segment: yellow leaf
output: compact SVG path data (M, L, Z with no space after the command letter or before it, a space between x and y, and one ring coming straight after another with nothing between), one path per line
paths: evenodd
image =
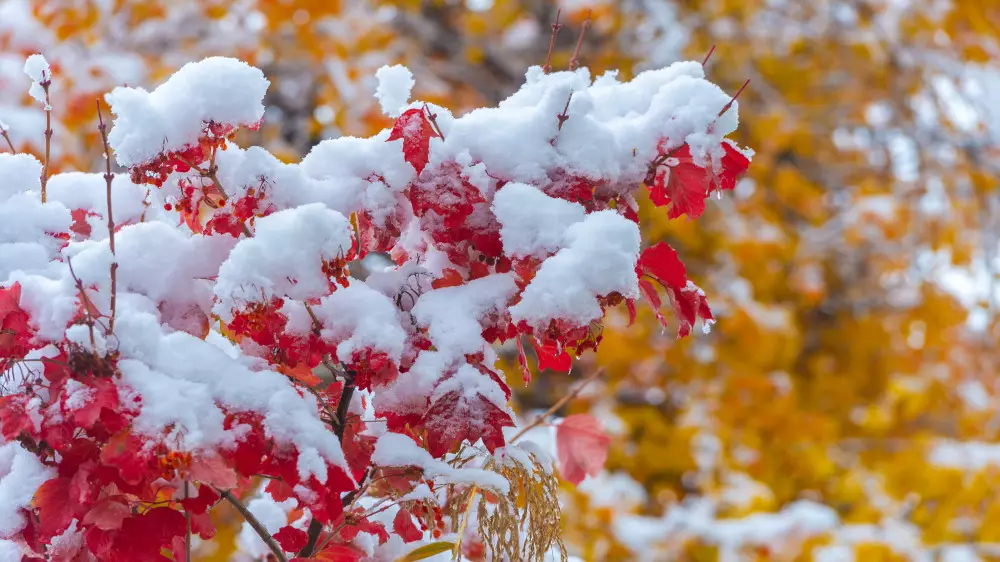
M437 541L420 547L397 559L396 562L413 562L426 559L438 554L452 550L456 543L444 541Z

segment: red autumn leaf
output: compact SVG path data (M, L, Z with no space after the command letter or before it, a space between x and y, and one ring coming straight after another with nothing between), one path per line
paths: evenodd
M686 286L679 290L670 290L669 292L675 313L678 317L680 324L678 331L678 339L690 334L691 328L700 317L704 322L712 322L714 318L707 302L704 292L698 287L689 281Z
M380 543L385 542L389 537L388 533L382 523L369 520L359 513L352 517L353 524L344 525L340 530L340 535L342 539L349 542L354 540L360 532L364 532L373 535L378 536Z
M87 238L91 236L92 227L87 221L87 216L100 216L96 213L90 212L83 209L75 209L71 211L71 218L73 222L70 227L70 230L78 234L82 237Z
M209 484L209 488L214 487L222 489L230 489L236 487L237 479L235 471L230 467L226 463L220 456L212 454L201 454L193 457L190 464L189 469L191 479L195 480L199 482Z
M35 493L32 504L36 508L39 523L38 532L43 538L49 538L58 535L68 527L71 522L77 515L77 511L81 506L74 502L66 501L70 494L71 478L57 477L44 482Z
M394 518L393 525L394 532L402 538L404 542L410 542L420 540L423 536L423 532L414 524L412 515L408 510L400 508Z
M572 366L572 357L564 350L558 351L554 345L542 345L536 344L535 349L538 360L538 366L539 372L548 369L563 372L569 372Z
M628 326L631 327L635 322L637 315L637 311L635 305L635 299L626 299L626 306L629 313L629 322Z
M311 560L323 562L359 562L364 556L361 552L351 547L344 545L337 544L328 546L316 554ZM304 559L298 558L294 559L304 562Z
M11 441L18 437L22 432L32 432L33 426L30 417L25 409L28 402L28 396L13 394L12 395L0 396L0 429L5 440ZM4 366L0 361L0 369Z
M428 449L432 456L439 458L445 454L457 443L467 439L474 444L480 437L491 453L497 448L504 445L502 427L515 425L508 413L491 402L478 392L468 393L461 390L454 390L443 395L434 402L424 415L421 423L427 430L427 439Z
M650 188L650 196L653 203L658 206L672 205L667 216L672 219L685 214L690 218L698 218L705 211L705 200L713 191L734 189L737 179L749 168L749 160L731 143L726 141L722 143L724 154L720 161L718 173L710 165L705 169L694 162L690 147L686 144L671 152L667 164L657 170L653 184Z
M303 548L308 543L308 534L303 530L289 526L285 526L272 536L280 545L285 552L297 552Z
M460 273L454 269L448 268L443 271L442 277L435 279L432 283L432 288L437 289L461 285L465 282Z
M404 159L413 166L417 173L421 173L429 161L430 139L438 136L427 117L423 109L416 108L405 111L396 121L387 140L392 141L402 139Z
M30 349L28 345L32 336L28 326L29 316L20 306L21 287L19 283L14 283L8 288L0 288L0 371L4 366L4 359L20 358Z
M205 513L220 500L220 496L216 491L213 486L203 484L199 486L188 484L189 489L193 497L183 499L180 502L186 512L197 514Z
M131 511L128 505L115 498L108 498L98 503L84 516L83 525L91 525L103 530L110 530L119 529L125 519L131 516Z
M63 405L70 413L70 418L78 427L89 428L93 427L100 417L103 409L116 410L119 405L117 388L113 382L107 379L97 379L87 385L89 390L82 404L72 404L74 395L64 396Z
M642 252L638 261L638 269L644 274L648 275L671 287L679 289L684 287L687 283L686 268L680 260L676 251L663 241L649 247Z
M560 470L564 478L576 486L587 476L594 476L600 473L607 459L610 438L605 434L602 423L592 416L585 414L577 414L566 418L556 426L556 436L557 454Z
M186 519L180 511L165 507L151 509L144 513L125 520L119 532L115 535L114 542L106 557L108 559L133 560L158 560L161 548L169 548L174 538L186 535Z

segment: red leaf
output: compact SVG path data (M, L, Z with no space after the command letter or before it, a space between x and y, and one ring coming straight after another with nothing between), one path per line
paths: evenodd
M678 289L682 288L687 284L686 269L675 250L663 241L646 249L642 252L638 261L638 268L643 273L657 279L665 284Z
M308 543L308 535L305 531L289 526L285 526L272 536L281 546L284 551L289 552L297 552L303 548Z
M71 479L60 477L45 481L37 490L33 498L33 505L37 510L39 523L38 532L43 541L59 534L67 528L76 515L79 504L67 500L70 494Z
M714 318L706 300L705 295L699 287L689 282L685 287L679 290L673 290L669 291L675 312L681 322L678 331L678 339L690 334L691 328L700 317L704 322L712 322Z
M194 514L201 514L207 512L221 497L212 486L206 485L201 485L196 487L192 484L188 484L189 488L192 492L198 493L193 497L184 499L180 501L185 511Z
M104 530L112 530L121 528L123 520L131 516L131 511L128 505L119 501L114 498L108 498L95 505L85 516L83 520L83 524L92 526Z
M439 136L435 131L422 109L410 109L403 113L396 121L387 140L392 141L402 139L404 159L413 166L419 175L426 166L429 160L429 154L430 138Z
M464 279L458 271L454 269L448 268L443 271L442 277L435 279L432 283L432 288L437 289L460 285L464 283Z
M658 206L672 205L667 216L672 219L685 214L690 218L698 218L705 211L705 199L715 190L732 190L738 178L748 169L749 161L731 142L726 141L722 143L724 154L721 159L718 172L714 171L711 166L704 168L695 164L689 147L686 143L672 153L667 165L657 170L650 194L652 202Z
M322 562L358 562L365 556L360 552L349 546L336 544L325 548L314 556L313 559ZM300 557L293 560L303 560Z
M82 237L86 238L90 237L92 228L90 224L86 221L88 216L100 216L96 213L89 212L83 209L75 209L71 211L72 224L69 229Z
M420 540L423 536L423 532L413 523L413 517L409 511L401 508L397 513L393 522L393 531L402 538L404 542L410 542Z
M538 360L538 366L539 372L548 369L563 372L569 372L572 366L572 357L564 350L559 352L554 345L540 345L536 344L535 349Z
M186 535L186 520L182 512L169 508L163 507L149 510L143 514L125 520L120 531L115 536L114 543L107 556L110 559L116 556L122 560L158 560L161 548L170 548L173 538Z
M457 443L465 439L474 443L481 437L490 452L504 445L502 427L515 425L508 413L489 401L481 394L475 392L470 396L462 390L454 390L443 395L434 402L424 415L422 423L427 430L428 449L432 456L439 458L445 454Z
M628 326L631 327L635 322L637 315L637 311L635 305L635 299L626 299L626 303L627 309L629 313L629 322Z
M561 473L566 480L577 486L587 476L594 476L601 472L607 458L610 439L605 433L601 422L592 416L584 414L568 416L556 427L556 435L557 455Z
M235 471L227 465L220 456L213 454L198 455L193 457L189 468L190 474L192 479L203 483L210 484L207 488L215 487L222 489L230 489L236 487L237 479Z

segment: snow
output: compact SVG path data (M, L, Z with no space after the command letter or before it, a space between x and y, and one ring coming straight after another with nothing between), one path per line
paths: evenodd
M23 510L29 508L35 492L42 483L55 476L54 470L41 464L37 457L24 449L17 443L5 443L0 446L0 539L11 538L25 526L26 522Z
M324 328L321 332L323 339L339 342L337 348L337 356L343 360L349 361L355 351L370 349L383 352L398 365L402 355L405 341L407 335L400 323L399 313L391 299L371 288L363 282L353 281L349 287L338 290L322 299L319 305L312 308Z
M19 193L40 190L40 180L43 166L35 157L29 154L12 154L4 152L0 154L0 203Z
M114 151L119 164L127 167L148 162L162 152L179 150L196 143L206 123L212 122L237 126L251 126L260 121L264 113L263 99L269 83L261 71L239 60L225 57L210 57L198 62L186 64L151 93L142 88L118 87L105 97L115 117L114 124L109 133L109 142Z
M329 289L329 282L322 270L322 262L345 258L353 245L352 229L349 221L342 214L317 203L278 212L256 221L255 237L240 240L221 267L214 290L218 299L213 311L225 320L231 319L233 311L242 308L250 302L266 302L272 297L281 295L299 301L323 296ZM295 249L288 249L289 241L295 241Z
M32 81L29 93L35 100L43 104L48 111L49 109L48 102L45 90L52 77L51 70L45 57L39 54L33 54L27 58L24 67L24 72Z
M514 322L524 321L539 330L545 330L551 319L569 320L579 327L604 316L597 296L618 292L624 297L633 298L638 297L638 279L634 270L638 259L640 236L637 225L613 211L607 210L590 214L582 221L571 225L564 233L564 247L553 256L545 260L535 276L523 292L521 301L509 309Z
M247 508L268 532L272 535L287 525L288 513L295 508L295 499L289 499L282 502L276 502L267 492L262 492L245 504ZM255 559L271 556L271 551L261 539L257 533L248 523L244 522L237 538L237 544L240 550L250 555Z
M586 211L582 205L547 195L535 187L520 183L512 183L506 185L495 194L492 209L501 225L501 237L505 254L515 257L546 257L563 247L565 233L570 226L585 219Z
M415 82L412 74L405 66L399 65L381 67L376 73L377 85L375 96L379 101L383 113L390 117L398 117L408 102Z
M503 494L509 493L509 482L499 474L487 470L471 468L454 468L446 463L435 459L424 449L407 436L395 433L385 433L377 440L372 460L375 464L382 467L405 467L414 466L422 469L426 477L438 484L468 484L490 489Z
M428 336L438 351L458 356L479 353L487 345L482 337L480 319L491 312L501 312L517 289L513 276L506 274L496 274L472 281L462 286L441 288L423 294L411 312L419 325L427 328Z

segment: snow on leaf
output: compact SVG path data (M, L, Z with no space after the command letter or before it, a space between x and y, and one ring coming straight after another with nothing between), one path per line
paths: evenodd
M749 160L731 142L722 142L723 156L720 160L718 173L712 169L711 163L707 168L695 164L690 147L686 144L675 150L669 152L664 166L657 169L653 184L650 188L650 198L657 207L669 205L668 218L677 218L685 214L690 218L697 218L702 215L705 209L705 200L713 191L734 189L737 179L749 168Z
M592 416L585 414L576 414L563 419L556 427L556 437L557 455L561 473L566 480L577 485L588 476L595 476L601 472L607 458L610 439L604 431L602 423Z
M414 108L406 111L396 120L387 141L393 141L402 139L404 158L420 174L429 162L430 138L439 136L435 131L422 108Z
M475 443L480 437L491 452L504 445L502 427L515 425L508 413L498 407L480 394L474 393L471 397L461 391L457 390L445 394L437 399L424 415L423 425L428 428L428 449L434 457L439 458L449 451L455 444L465 439Z

